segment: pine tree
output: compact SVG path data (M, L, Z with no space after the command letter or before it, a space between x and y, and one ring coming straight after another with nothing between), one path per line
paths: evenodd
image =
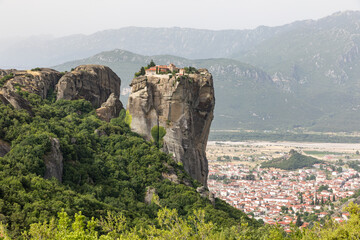
M153 67L157 66L156 65L153 60L152 58L148 66L148 68Z

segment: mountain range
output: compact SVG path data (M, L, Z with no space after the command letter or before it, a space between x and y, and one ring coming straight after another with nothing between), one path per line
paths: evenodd
M337 12L323 19L300 21L277 27L259 27L253 30L225 30L219 31L177 28L145 28L131 27L99 32L89 35L75 35L59 38L32 38L31 40L17 41L11 45L4 44L0 48L0 66L9 67L17 67L56 66L56 69L64 71L81 64L93 63L108 65L123 79L123 87L131 81L133 73L153 59L158 64L174 63L179 66L191 66L208 68L215 78L216 105L213 129L292 129L296 128L319 131L357 131L360 114L359 74L360 55L359 51L360 37L360 12L355 11ZM121 100L126 103L127 96Z

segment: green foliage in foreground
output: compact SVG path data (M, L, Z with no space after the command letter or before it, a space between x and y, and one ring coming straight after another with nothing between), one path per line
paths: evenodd
M6 225L11 237L17 238L34 223L49 221L62 209L71 216L80 211L87 219L104 217L108 211L126 217L126 230L134 228L142 228L156 224L156 216L160 207L177 209L179 216L187 218L197 209L202 208L206 213L206 221L211 220L220 226L231 226L246 222L252 225L258 225L257 221L252 221L242 212L217 199L214 208L209 200L200 196L195 189L200 185L185 173L183 167L177 164L168 156L136 134L131 132L129 126L124 122L125 113L108 123L98 119L90 103L84 100L69 101L61 100L56 102L45 100L34 94L24 94L31 103L35 116L31 117L26 111L15 110L11 107L0 104L0 139L11 143L12 150L0 160L0 222ZM43 179L45 167L43 157L51 148L51 138L59 139L64 161L63 183L59 182L55 179ZM182 184L175 184L162 177L162 172L167 172L169 167L173 168L180 181L192 182L193 188ZM155 188L159 199L158 204L145 204L144 199L147 187Z
M261 166L263 168L269 168L273 167L274 168L278 168L286 170L294 170L304 168L311 167L315 164L319 163L323 163L324 162L315 158L303 155L291 149L290 154L291 156L288 158L284 157L278 158L262 163Z
M247 239L278 240L286 239L303 240L324 239L322 240L339 239L360 239L360 208L357 204L350 203L345 210L350 212L351 216L347 222L339 223L330 220L323 225L315 224L313 228L309 229L301 229L294 225L291 226L291 233L287 234L278 226L271 226L267 225L259 228L255 228L251 227L247 224L242 224L238 226L226 227L220 227L216 224L210 221L206 221L205 210L194 210L191 214L186 217L180 217L175 208L172 210L166 208L160 209L157 213L156 224L142 227L127 228L127 220L125 215L108 212L107 215L98 219L94 218L88 219L80 212L75 214L74 219L70 218L66 212L62 211L58 213L58 217L48 221L31 224L30 229L22 233L22 237L26 239L55 239L59 240L66 239L102 240L119 239L192 239L196 240L200 239L223 240ZM0 224L0 235L6 240L11 240L4 224Z

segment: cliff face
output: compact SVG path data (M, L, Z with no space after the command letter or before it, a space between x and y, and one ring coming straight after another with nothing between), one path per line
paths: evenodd
M120 95L120 89L121 81L119 77L109 68L105 66L99 65L82 65L77 67L72 71L64 75L59 81L56 87L57 91L57 99L64 99L68 100L83 99L90 101L95 108L99 108L105 102L113 92L117 99Z
M192 74L181 77L170 77L166 75L144 76L133 79L131 84L132 90L128 102L128 111L132 118L131 125L131 129L143 136L148 140L152 139L151 131L154 127L159 125L165 129L166 133L163 139L162 150L167 153L171 153L177 162L182 162L186 171L194 178L202 183L206 186L208 171L208 164L205 153L210 127L213 117L213 112L215 104L214 89L212 75L205 69L200 69L198 74Z

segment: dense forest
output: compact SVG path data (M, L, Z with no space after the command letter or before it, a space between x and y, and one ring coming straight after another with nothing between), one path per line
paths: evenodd
M291 150L288 156L277 158L271 160L263 163L261 165L262 168L272 168L270 167L286 170L293 170L312 167L315 164L319 163L323 163L324 162L313 157L303 155L293 150Z
M176 209L179 217L188 217L196 210L203 209L206 213L206 221L210 220L222 227L244 224L259 226L258 222L250 219L242 212L217 199L214 207L208 198L202 197L195 189L201 185L189 177L181 165L174 162L170 156L163 153L152 143L146 142L143 138L132 132L125 122L125 111L109 123L98 119L90 102L83 100L70 101L66 100L55 101L54 94L49 94L49 99L43 99L37 95L21 91L19 93L31 103L33 115L24 110L15 110L9 105L0 104L0 139L11 144L11 151L0 159L0 221L6 228L11 237L18 238L24 231L29 230L31 224L48 221L62 211L70 216L81 211L82 216L88 221L92 217L100 219L109 213L126 218L126 229L153 227L159 226L156 220L158 212L162 208ZM44 179L45 164L43 157L51 150L51 141L54 137L59 140L64 162L62 183L55 179ZM144 199L148 188L154 189L156 201L145 203ZM162 176L169 171L175 173L180 184L174 183Z

